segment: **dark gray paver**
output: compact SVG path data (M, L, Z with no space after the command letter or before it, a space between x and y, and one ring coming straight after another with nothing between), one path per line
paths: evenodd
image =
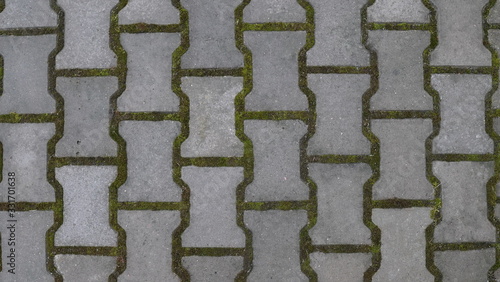
M433 131L431 119L406 119L400 120L388 119L386 120L376 120L372 121L372 129L374 133L380 141L380 177L373 187L373 195L374 199L389 199L393 198L408 199L432 199L434 195L434 191L433 187L426 177L426 166L425 141Z
M190 111L189 136L183 143L181 147L182 155L186 157L203 157L207 156L212 157L218 156L225 157L239 156L243 155L243 143L236 137L235 122L235 106L234 101L236 96L243 88L243 79L240 77L187 77L182 79L182 90L189 97L190 105Z
M486 186L486 182L493 176L493 164L490 162L433 162L433 171L436 176L441 182L442 196L442 220L437 226L435 230L434 237L437 242L487 242L495 240L495 228L487 217Z
M3 59L2 94L0 101L0 114L8 114L12 112L21 113L51 113L55 111L55 101L50 95L48 89L48 69L46 61L56 45L56 39L54 35L43 35L39 36L20 37L6 36L0 36L0 53Z
M369 65L369 53L364 47L361 42L361 9L367 2L363 0L353 0L349 1L337 0L311 0L309 1L315 10L315 23L316 27L315 34L315 44L307 53L307 61L308 65L316 66L345 65L364 66Z
M270 201L303 200L308 198L309 190L307 186L300 178L300 162L299 141L306 134L307 127L303 122L294 120L276 121L249 120L245 122L245 134L249 136L253 143L253 149L255 161L253 182L246 187L246 192L245 199L251 201Z
M309 231L313 244L323 245L330 244L370 244L370 230L363 224L363 185L372 174L370 167L365 164L309 164L309 174L318 186L318 216L316 225Z
M245 236L242 229L236 225L236 208L234 204L236 200L236 188L243 179L243 169L240 167L199 167L189 166L182 169L182 179L190 186L190 225L184 232L182 236L183 246L192 247L244 247L245 243Z
M377 53L379 74L379 86L377 91L371 99L371 108L377 110L421 110L432 109L433 104L432 97L424 90L423 63L422 53L430 45L430 34L426 31L369 31L369 43Z
M117 0L90 0L82 1L60 0L56 3L64 10L65 19L64 40L64 47L56 57L56 68L61 69L88 68L110 68L116 66L116 56L110 48L109 34L110 22L109 17L111 10L119 1Z
M405 209L373 209L373 221L381 230L381 247L382 263L379 269L373 278L374 281L434 281L434 278L426 268L426 255L425 248L426 244L425 229L432 221L430 217L430 208L409 208Z
M114 270L116 266L115 259L114 257L102 256L69 255L56 255L55 259L55 263L58 270L62 275L65 281L86 281L93 282L108 281L108 277Z
M0 141L2 145L3 155L2 163L4 168L2 182L3 189L0 192L0 198L2 202L8 202L8 174L14 171L17 184L19 186L16 192L16 200L19 201L33 202L54 201L54 188L47 182L47 165L46 161L47 147L48 140L53 137L55 130L53 124L0 124Z
M123 201L172 202L180 200L181 194L181 188L174 182L172 172L172 151L173 143L180 131L180 124L175 121L125 121L120 123L119 133L127 143L127 180L120 188L118 192L118 200Z
M317 274L318 276L318 281L330 282L351 281L362 281L364 273L371 264L371 254L359 253L321 253L317 252L311 254L311 265Z
M123 47L127 53L127 87L118 99L118 109L122 111L140 111L144 112L159 111L178 111L179 105L179 99L172 89L171 82L171 70L172 54L180 43L180 38L179 34L158 33L147 33L143 34L125 34L121 35L121 42Z
M339 154L341 155L370 154L370 143L366 137L362 134L362 96L369 87L369 75L339 74L315 74L308 77L309 87L316 95L316 101L317 105L316 109L317 117L315 133L308 143L308 154L313 155Z
M127 281L131 282L140 281L180 281L179 277L168 266L172 264L171 251L172 253L172 233L180 222L180 215L178 211L153 211L149 210L145 211L131 211L121 210L118 214L118 223L127 232L127 267L124 273L120 275L118 281Z
M228 0L215 1L195 0L185 0L182 4L188 12L190 17L189 28L189 34L190 46L186 53L182 56L181 65L184 68L230 68L241 67L243 64L243 57L240 51L236 48L234 26L234 10L240 3L240 1Z
M65 110L64 135L58 142L56 146L56 156L70 156L75 157L79 156L88 157L113 156L117 154L117 143L110 137L109 130L110 119L109 110L109 102L110 98L118 88L117 77L97 77L67 78L57 78L56 90L64 98L65 104Z
M210 282L225 282L234 281L237 274L241 271L243 264L243 257L217 257L195 256L183 257L183 266L191 273L191 281Z
M62 246L116 246L117 234L109 225L109 187L116 177L116 167L110 166L66 166L56 169L56 179L63 187L64 213L63 223L57 231L55 235L55 245Z
M245 99L245 106L247 110L254 111L300 110L307 110L308 105L306 96L300 89L298 83L298 54L300 50L305 44L306 33L301 31L295 32L282 31L278 32L261 32L249 31L244 33L244 37L245 45L251 50L253 57L253 83L252 90Z
M439 93L440 98L441 118L442 119L439 134L433 141L433 151L436 153L460 153L464 154L483 153L489 153L493 151L493 141L486 132L485 127L485 98L487 93L491 88L491 77L486 75L437 74L432 76L432 85Z
M308 281L307 277L301 272L299 254L299 231L307 222L305 211L247 211L244 216L244 220L247 227L253 232L253 268L248 277L248 281L264 281L277 280L295 282Z

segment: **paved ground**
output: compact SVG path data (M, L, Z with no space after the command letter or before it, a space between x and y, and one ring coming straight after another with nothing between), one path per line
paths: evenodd
M499 89L500 5L496 0L175 0L0 0L0 90L0 137L1 147L0 220L1 262L0 281L333 281L494 281L500 274L500 209L496 209L500 187L500 93Z

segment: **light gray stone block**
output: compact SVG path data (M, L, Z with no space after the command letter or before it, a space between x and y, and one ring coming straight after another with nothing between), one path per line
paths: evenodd
M486 132L485 127L485 98L488 92L491 88L491 76L487 75L438 74L432 76L432 86L439 92L441 113L441 125L439 134L433 139L433 153L440 153L469 154L477 154L492 153L493 149L493 141Z
M118 109L121 111L179 111L179 98L173 91L171 86L172 72L172 54L180 43L180 35L176 33L145 33L143 34L121 34L121 42L123 47L127 53L127 69L126 88L118 99Z
M313 244L319 245L338 244L370 244L370 230L363 224L363 185L372 174L370 167L366 164L316 164L309 164L309 171L311 179L317 184L318 214L316 225L309 232Z
M307 218L306 211L246 211L244 217L244 221L248 228L252 231L253 237L253 267L248 277L248 281L269 281L274 280L296 282L308 281L307 277L301 272L299 253L299 231L304 227L307 222Z
M369 53L362 44L361 39L361 9L367 2L364 0L352 0L348 1L340 0L308 0L314 9L315 15L315 44L307 53L307 64L313 66L344 65L365 66L369 65Z
M305 10L294 0L253 0L245 7L243 15L243 21L249 23L281 22L304 22L306 19Z
M489 270L495 262L495 249L485 249L483 250L457 251L435 252L434 256L435 264L439 269L443 276L443 282L460 281L489 281L487 274Z
M373 281L434 281L434 277L426 268L426 247L425 230L432 221L430 217L430 208L408 208L404 209L374 209L372 219L375 224L381 229L381 252L382 258L380 267L373 277Z
M141 23L165 25L170 24L175 24L179 23L179 11L174 7L170 1L158 0L128 0L127 4L119 13L119 24L130 24Z
M307 98L304 93L300 90L298 83L299 76L298 69L298 54L300 50L305 44L306 33L302 31L295 31L291 32L279 31L273 32L249 31L244 33L244 37L245 45L251 50L253 57L253 86L251 91L245 100L245 106L247 110L256 111L299 110L308 110L308 104Z
M377 91L371 99L371 109L380 110L431 110L433 107L433 101L431 96L424 90L423 65L423 52L430 44L430 33L426 31L378 31L369 31L369 43L377 53L378 57L379 79L379 86Z
M48 65L47 63L50 52L52 52L56 45L56 39L55 35L43 35L39 36L19 37L21 36L0 36L0 53L3 58L3 92L0 98L0 114L8 114L12 112L21 113L50 113L55 112L55 101L50 95L48 89Z
M420 0L377 0L368 9L368 22L395 22L424 23L429 22L429 11Z
M489 0L468 1L470 0L431 0L437 10L438 35L439 43L437 47L431 54L431 59L430 63L433 65L449 65L464 66L468 65L477 66L491 66L491 54L487 48L483 45L482 18L482 10Z
M63 276L64 281L82 281L95 282L108 281L109 276L116 268L116 257L100 256L74 255L55 255L55 263L58 270Z
M190 224L182 235L182 245L188 247L245 247L245 235L241 229L237 226L236 219L236 189L239 183L243 181L243 168L239 167L199 167L190 166L182 168L182 180L187 183L190 189Z
M225 282L234 281L237 274L242 270L243 264L243 257L216 257L194 256L190 256L182 258L183 265L189 272L191 276L191 281L208 282Z
M500 53L500 30L494 29L489 29L488 32L488 40L490 44L499 55ZM495 109L499 109L500 107L500 91L498 88L492 96L492 108ZM499 21L500 23L500 19L499 17Z
M181 65L184 68L234 68L243 66L243 57L240 51L236 48L234 11L241 1L227 0L212 1L198 0L184 0L182 4L189 14L190 19L189 26L190 27L189 34L190 46L186 53L182 56Z
M311 265L318 276L318 281L325 282L363 281L364 272L368 269L371 264L371 254L365 253L321 253L317 252L310 255Z
M63 157L69 156L76 157L86 157L115 156L117 152L117 145L115 141L111 139L109 132L110 114L109 110L110 104L110 98L118 88L118 81L116 77L94 77L74 78L58 77L56 84L56 89L64 99L64 133L62 138L58 142L56 146L56 155Z
M56 3L63 8L65 14L64 35L64 48L56 55L56 68L61 69L88 68L110 68L116 66L116 55L110 48L109 43L110 15L111 9L120 1L116 0L86 0L82 1L60 0Z
M442 206L441 210L442 220L436 227L434 234L435 241L448 243L461 242L495 242L495 229L491 222L487 219L487 210L486 183L493 175L493 162L433 162L433 171L435 175L441 182L442 196Z
M26 1L27 0L6 0L4 9L0 14L0 29L34 27L45 27L57 25L57 16L54 10L51 9L50 4L50 0Z
M15 172L16 192L16 201L35 202L49 202L55 200L54 188L47 182L47 142L55 134L55 128L53 124L6 124L0 124L0 141L2 145L3 155L3 164L2 162L3 176L0 194L0 202L8 202L8 172Z
M240 77L186 77L182 79L182 90L189 98L190 105L189 136L181 145L181 154L185 157L214 157L218 156L222 157L243 156L243 143L236 137L235 122L235 105L234 100L236 96L243 88L243 79Z
M120 123L119 132L126 142L127 158L127 181L118 189L118 200L123 201L172 202L181 200L181 188L173 181L172 162L173 142L180 132L180 126L179 122L173 121L125 121Z
M2 265L2 269L0 276L0 281L29 281L37 282L54 281L52 275L47 271L46 264L47 253L46 246L46 233L53 223L53 211L29 211L27 212L16 212L14 217L10 217L8 212L0 212L0 220L2 227L0 231L1 239L2 257L1 261ZM7 256L12 256L11 248L14 252L15 261L12 261L15 265L10 264L12 259ZM15 225L14 228L8 228L11 223ZM14 220L18 222L9 222L6 220ZM15 274L8 271L12 269ZM13 238L11 234L14 234Z
M116 177L117 172L116 167L108 166L65 166L56 169L55 173L57 181L62 185L63 191L63 201L64 205L63 216L63 222L55 234L55 245L60 246L116 246L117 234L109 225L109 187Z
M369 154L371 145L367 138L362 134L362 96L370 86L370 79L368 75L336 74L311 74L308 78L309 87L314 93L316 97L316 112L317 116L315 133L308 143L308 154L313 155L337 154L342 155Z
M389 119L385 120L372 120L372 131L377 136L380 141L380 177L373 187L373 199L389 199L393 198L406 199L434 199L434 190L432 185L428 180L426 176L426 172L425 141L433 131L431 119Z
M118 281L123 282L150 281L180 281L179 277L172 271L172 233L178 226L180 222L180 215L178 211L128 211L120 210L118 213L118 224L126 231L127 237L127 265L125 271L118 277Z
M300 157L299 144L300 140L306 133L307 127L303 122L294 120L275 121L267 120L247 120L244 125L245 127L245 134L253 141L254 163L254 177L253 182L246 187L246 195L245 199L248 201L278 201L301 200L309 199L309 188L300 178Z

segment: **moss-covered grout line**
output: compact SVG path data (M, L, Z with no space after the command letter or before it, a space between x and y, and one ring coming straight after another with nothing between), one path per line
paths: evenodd
M432 68L430 66L430 62L431 54L438 45L437 20L437 14L436 9L430 0L422 0L422 2L430 12L429 17L430 23L432 27L429 31L430 33L430 44L423 52L424 90L433 98L433 110L436 114L432 119L432 125L433 131L425 141L426 171L427 180L434 186L434 207L432 208L430 216L433 221L425 230L426 248L426 267L430 273L434 276L436 282L442 281L442 274L434 262L434 254L435 250L434 239L434 232L437 225L441 220L441 209L442 205L441 190L441 184L438 178L433 174L432 163L431 159L433 155L432 152L434 138L439 134L441 121L440 100L439 94L431 85Z
M118 33L134 33L132 34L139 33L177 33L181 32L182 26L179 24L173 24L161 25L155 24L139 23L134 24L118 25Z
M244 256L246 252L246 248L228 248L226 247L222 248L210 247L201 247L197 248L189 247L182 247L181 252L182 256L209 256L213 257L232 256Z
M55 27L50 26L48 27L38 27L20 28L4 29L0 29L0 36L34 36L41 35L56 34L58 29L59 28Z
M64 101L62 97L56 90L55 57L64 48L64 32L65 16L64 12L57 3L57 0L50 0L50 6L57 15L56 47L50 54L48 60L48 90L51 96L55 99L56 105L56 115L59 117L55 121L55 135L48 141L47 148L47 179L54 189L55 195L55 204L53 205L54 217L54 224L46 231L46 260L47 270L53 275L56 282L62 282L63 278L56 268L54 259L56 254L55 245L55 233L63 223L63 191L62 187L55 177L55 171L56 167L53 159L57 142L62 138L64 127Z
M389 30L398 31L421 30L430 30L432 29L432 25L427 23L420 23L398 22L365 22L365 28L368 30Z
M301 114L306 118L304 121L307 125L307 133L300 139L300 174L301 180L307 184L309 189L309 199L303 207L307 213L308 222L300 231L300 253L301 269L304 274L308 277L310 281L318 281L318 275L311 266L310 255L314 249L309 232L316 224L318 215L317 198L317 186L313 180L309 175L307 149L309 141L315 133L316 125L316 96L308 86L307 59L307 53L315 44L315 12L310 2L306 0L297 0L297 3L306 11L306 42L299 52L298 57L299 80L298 81L300 90L307 96L308 104L308 113Z
M252 231L244 224L244 215L245 191L247 186L253 181L254 177L253 171L254 167L253 144L249 137L244 132L244 119L243 114L245 110L245 98L251 92L253 85L253 75L252 54L244 42L244 33L243 11L250 2L250 0L243 0L235 9L234 13L235 23L235 41L237 49L243 54L244 66L242 71L243 79L243 89L235 98L235 127L236 135L244 145L244 150L243 157L245 161L243 167L244 179L238 186L236 190L236 206L237 216L236 220L237 224L243 231L245 235L245 251L243 261L243 268L236 276L235 281L242 282L246 280L253 267L253 242Z
M110 72L109 75L116 75L118 80L118 89L110 98L110 108L111 118L109 132L110 136L117 144L117 155L115 164L117 168L117 176L109 188L109 223L111 227L117 234L116 259L116 268L109 276L108 281L117 281L119 275L125 271L127 264L127 256L126 233L124 229L118 224L118 190L125 182L127 178L127 164L126 143L119 133L119 120L115 114L117 111L117 100L125 90L126 86L127 66L127 55L120 42L120 36L118 22L118 14L127 4L129 0L120 0L112 9L110 13L110 25L109 34L110 38L109 45L110 49L114 52L117 58L117 67L113 68L114 72Z
M495 273L500 267L500 222L495 215L495 210L497 202L496 185L498 183L500 174L500 136L495 131L493 125L494 113L496 112L492 110L492 96L498 91L499 85L499 70L500 64L498 54L495 49L490 43L488 36L490 27L487 20L491 10L497 3L497 0L490 0L485 6L482 11L483 45L490 51L492 59L492 87L486 96L485 103L485 126L487 134L491 137L494 143L494 174L489 180L486 185L487 205L487 215L488 219L496 229L496 244L494 244L495 252L495 262L488 271L488 280L492 281L496 281Z
M313 252L330 253L371 253L372 249L372 245L364 244L330 244L328 245L314 245L313 248Z
M186 140L189 135L189 97L181 90L181 78L180 74L181 66L181 57L188 49L190 45L189 40L189 18L188 11L182 5L180 0L171 0L172 5L179 10L180 20L179 28L180 28L181 41L179 47L172 53L172 68L171 85L172 91L179 97L179 120L181 123L181 132L175 139L172 150L172 170L174 182L182 189L181 200L179 210L181 220L178 227L172 233L172 248L171 252L172 260L172 265L166 267L171 267L174 273L178 275L182 281L190 281L190 274L182 265L182 257L183 253L182 240L182 233L188 228L190 221L190 190L188 186L182 179L182 167L180 159L181 157L181 145Z
M370 77L370 88L362 95L362 129L363 135L371 142L371 159L369 163L373 173L371 177L367 180L363 186L363 223L370 229L372 245L371 244L372 264L364 273L364 281L371 281L373 277L380 267L382 257L380 252L381 240L381 231L372 220L372 212L373 208L372 195L373 186L380 176L380 143L378 139L371 130L370 101L371 97L378 91L379 85L378 59L376 51L372 49L368 42L368 31L367 27L368 19L368 8L374 4L376 0L368 0L366 4L361 8L361 21L360 25L361 29L361 39L363 45L370 55L370 66L371 70Z

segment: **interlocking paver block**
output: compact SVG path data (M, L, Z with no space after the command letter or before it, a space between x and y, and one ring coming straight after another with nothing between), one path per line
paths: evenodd
M58 77L56 87L58 92L64 99L64 135L59 141L56 146L56 155L59 156L88 157L111 156L116 155L117 145L115 141L111 139L109 132L110 117L109 112L109 103L110 97L118 90L117 77L92 77L74 78Z
M95 282L106 281L115 268L116 260L114 257L98 256L70 255L56 255L55 261L58 271L62 273L64 281L82 281Z
M487 275L488 271L495 262L495 249L486 249L484 250L456 251L436 252L435 257L435 262L443 276L443 281L489 281Z
M318 217L316 225L309 231L313 244L370 244L370 230L363 224L363 186L372 173L370 167L365 164L309 164L310 176L318 186Z
M241 67L243 64L243 57L240 51L236 47L235 41L234 18L234 9L242 2L231 0L208 1L202 0L186 0L181 2L189 14L190 19L189 24L190 29L189 32L189 49L182 57L181 66L184 68L230 68Z
M276 280L296 282L308 281L307 277L301 272L299 254L299 230L306 224L307 220L305 211L247 211L244 216L246 224L253 234L253 268L248 277L248 281L265 281Z
M425 235L425 229L432 221L430 217L430 208L408 208L406 209L373 209L373 222L381 229L382 239L381 251L382 257L382 263L380 268L375 274L373 281L434 281L433 276L426 270Z
M433 151L437 153L459 153L463 154L484 153L489 153L493 151L493 141L486 132L485 127L485 98L488 92L491 88L491 77L487 75L440 74L432 76L432 85L439 93L441 101L441 124L439 135L434 138L433 143Z
M362 96L369 87L369 75L339 74L313 74L308 77L309 88L315 93L317 106L316 109L317 117L315 133L308 143L308 154L315 155L338 154L342 155L369 154L371 145L367 138L362 134Z
M299 141L305 135L307 127L303 122L291 120L279 121L249 120L245 122L245 134L249 136L253 143L253 149L255 161L254 168L254 177L253 182L246 187L246 194L245 199L255 201L272 201L303 200L308 198L309 190L307 186L300 178L300 162Z
M483 44L482 19L482 11L484 7L488 2L487 0L470 1L466 0L430 0L437 9L437 20L439 36L439 43L436 48L431 54L431 65L446 65L463 66L467 65L476 66L487 66L491 65L491 53Z
M303 22L306 20L305 15L305 11L296 0L253 0L245 7L243 17L244 22L253 23L276 22Z
M421 22L429 22L429 11L420 0L377 0L368 9L368 22L408 22L412 23Z
M119 24L134 24L138 23L157 24L162 24L162 25L179 23L179 11L174 7L170 1L156 0L150 0L146 1L140 0L128 0L127 4L124 8L120 10L119 17Z
M236 208L234 204L236 199L236 188L243 179L243 168L225 167L209 168L189 166L182 169L182 179L188 184L191 193L190 202L191 206L190 215L190 225L184 232L182 236L183 246L192 247L244 247L245 243L245 236L243 232L236 224Z
M48 89L48 66L47 62L50 52L52 52L56 45L56 39L55 35L42 35L38 36L0 36L0 53L3 59L3 78L2 76L3 91L0 100L0 114L7 114L12 112L21 113L51 113L55 111L55 101L50 95Z
M3 172L2 185L6 189L0 191L0 198L2 202L8 202L8 173L13 171L16 175L16 179L20 185L16 192L16 197L17 201L36 202L47 202L54 201L54 189L47 180L47 141L54 136L55 130L53 124L0 124L0 141L2 145L3 155L3 167L7 168Z
M369 65L369 53L362 44L361 39L361 8L368 2L364 0L353 0L349 1L337 0L309 0L315 11L315 44L307 53L307 61L308 65L316 66L345 65L364 66Z
M371 31L369 34L369 43L377 53L378 58L379 78L379 86L377 91L371 99L371 108L378 110L425 110L432 109L433 105L432 97L424 90L423 63L422 53L430 45L430 34L426 31Z
M170 266L172 263L171 251L172 253L172 233L180 222L180 216L178 211L135 211L119 211L118 216L118 222L122 228L124 228L127 234L127 267L124 273L120 275L118 281L180 281L179 277L173 272Z
M486 184L493 174L493 164L490 162L433 162L433 169L434 173L441 182L442 196L442 220L437 226L434 233L434 237L437 242L490 242L495 241L495 228L488 219L487 214L487 194Z
M373 187L373 195L374 199L389 199L393 198L406 199L431 199L434 195L434 191L433 187L426 177L426 170L425 141L432 132L432 122L428 119L404 119L400 120L388 119L386 120L376 120L372 121L372 129L374 133L380 140L380 177Z
M64 213L63 223L57 231L55 235L55 244L59 246L116 246L117 234L109 225L109 187L116 177L116 167L110 166L64 166L55 170L56 178L63 187Z
M299 110L307 110L307 98L299 87L298 60L298 54L300 50L305 44L306 33L302 31L288 32L289 31L269 32L261 32L249 31L244 33L244 37L245 45L251 50L253 57L253 84L251 92L246 96L245 105L247 110L256 111Z
M90 68L110 68L116 66L116 55L110 48L109 42L110 14L111 9L120 1L116 0L86 0L82 1L60 0L56 3L64 10L65 19L64 30L64 48L56 55L56 68L61 69Z
M181 200L181 188L173 181L172 166L172 149L173 143L180 131L180 124L175 121L125 121L120 123L119 133L127 143L127 177L126 181L120 188L118 192L118 200L123 201L172 202Z
M8 28L35 27L42 27L57 26L57 16L54 10L50 6L50 0L38 0L34 1L18 0L5 0L5 7L0 14L0 29Z
M371 263L371 254L355 253L320 253L319 252L311 254L311 264L318 276L318 281L326 282L349 281L362 281L364 273L367 270Z
M47 253L45 236L47 231L51 226L53 222L53 213L50 211L29 211L25 212L16 212L14 218L18 222L8 222L7 220L12 219L7 212L0 212L0 220L2 223L2 228L0 232L1 238L2 259L1 257L2 268L0 275L0 281L31 281L35 282L48 281L54 281L51 275L47 270L46 265L46 257ZM12 256L12 253L15 258L14 265L9 264L12 260L7 256ZM11 223L15 225L13 230L8 228ZM8 269L13 269L14 275ZM11 234L15 234L13 238ZM15 252L11 252L13 248Z
M182 79L182 90L189 97L190 105L190 120L189 125L190 127L188 139L183 142L181 149L182 156L191 157L219 156L223 157L240 156L243 154L243 143L236 137L235 122L235 107L234 100L236 96L242 89L243 85L243 81L241 77L186 77Z
M179 99L172 89L171 84L172 54L180 43L180 38L179 34L159 33L146 33L142 34L121 34L121 42L127 54L127 82L125 90L118 99L118 109L121 111L142 111L146 112L157 111L178 111L179 105Z
M183 257L183 264L190 273L191 275L191 281L221 282L235 281L236 275L241 271L243 264L243 257L218 257L196 256Z

